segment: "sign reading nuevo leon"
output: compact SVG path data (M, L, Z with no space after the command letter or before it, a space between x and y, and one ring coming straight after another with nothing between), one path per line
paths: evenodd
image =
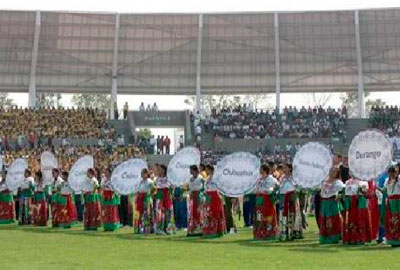
M212 181L221 193L227 196L234 197L238 197L242 196L247 193L251 192L254 188L259 177L260 160L254 155L249 153L243 152L239 152L227 156L222 159L217 165Z
M193 147L186 147L179 151L171 160L168 165L167 175L168 179L173 185L177 186L181 186L185 182L189 180L191 176L190 173L190 165L200 165L200 152L197 148Z
M349 158L349 167L352 174L357 178L364 180L370 180L375 178L385 171L392 159L392 143L387 139L383 133L375 130L365 130L354 137L349 148L348 156Z
M303 188L314 188L319 187L321 183L328 175L333 162L331 153L329 149L323 144L316 142L311 142L302 146L296 154L293 161L293 178L298 185Z
M117 166L113 172L111 178L111 184L114 190L120 194L125 195L133 194L136 190L138 185L142 179L141 174L142 170L147 167L147 163L141 159L135 158L124 162Z

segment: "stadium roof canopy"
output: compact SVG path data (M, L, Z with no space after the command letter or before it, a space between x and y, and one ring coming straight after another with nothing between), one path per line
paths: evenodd
M172 94L195 95L196 87L201 87L201 94L274 93L279 86L281 92L332 92L357 91L358 84L363 83L366 91L387 91L400 90L400 9L382 9L378 10L306 12L190 14L135 14L5 11L0 11L0 92L28 92L29 87L35 87L37 92L68 93L111 93L113 78L119 94ZM360 44L358 51L357 36Z

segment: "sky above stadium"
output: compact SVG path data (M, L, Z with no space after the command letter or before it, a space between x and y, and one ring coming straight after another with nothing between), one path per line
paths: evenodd
M357 9L379 8L396 7L400 6L399 0L340 0L332 1L310 0L303 0L291 1L285 0L273 1L249 0L245 1L225 0L204 0L200 1L176 0L149 0L145 1L109 0L67 0L14 0L12 1L0 1L0 9L7 10L30 10L65 11L117 12L124 13L177 13L192 12L196 13L205 12L230 12L253 11L292 11L315 10L334 10ZM185 109L191 108L184 103L186 96L119 96L118 101L118 106L120 109L127 100L131 108L138 108L141 102L150 103L157 102L162 110ZM299 106L306 105L314 105L307 94L284 94L281 98L281 106L295 105ZM396 104L400 96L400 92L392 92L388 93L372 93L368 98L381 98L390 105ZM27 106L28 98L28 94L9 94L19 106ZM328 103L333 107L338 107L341 105L340 94L333 94ZM71 106L71 95L63 95L63 104L66 106ZM275 95L272 95L268 100L269 105L275 106Z
M70 0L66 1L62 0L15 0L11 1L0 1L0 9L35 10L84 11L94 11L117 12L135 13L182 12L208 12L255 11L320 10L357 9L395 7L400 5L399 0L340 0L332 1L310 0L292 1L286 0L272 1L250 0L245 1L225 0L205 0L199 1L177 0L155 0L139 1L117 0L109 1L111 0Z

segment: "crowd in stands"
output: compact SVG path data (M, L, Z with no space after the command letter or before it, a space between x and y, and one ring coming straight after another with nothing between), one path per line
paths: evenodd
M371 127L384 131L390 137L400 136L400 111L398 105L394 106L373 106L370 112L369 119Z
M138 146L145 151L146 154L159 155L170 155L171 153L171 140L172 139L167 136L162 136L158 135L156 139L154 135L152 135L151 138L139 138L139 141ZM183 148L184 145L183 136L180 136L179 141L179 145L178 150L182 148Z
M35 109L12 107L7 108L0 108L1 142L2 149L13 149L15 150L26 147L33 148L39 146L51 144L51 140L56 138L60 139L64 138L75 139L114 138L114 134L115 130L107 125L105 112L95 109L85 109L47 108Z
M251 106L244 104L234 108L227 108L219 111L213 110L210 115L202 116L198 113L191 115L195 136L201 137L202 132L214 132L215 136L224 138L239 139L282 138L337 138L345 141L346 137L347 111L345 107L338 109L317 107L313 108L309 107L303 107L299 109L295 107L285 107L281 113L274 111L253 110Z

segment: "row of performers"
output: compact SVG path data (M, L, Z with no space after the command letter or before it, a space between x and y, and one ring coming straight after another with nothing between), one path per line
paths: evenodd
M400 185L397 168L393 167L388 170L389 174L382 189L376 188L373 183L350 179L344 184L339 178L339 171L336 167L332 169L328 178L322 183L320 193L320 206L317 213L317 221L320 233L320 244L335 244L342 240L346 244L364 244L377 238L380 218L385 229L387 243L396 246L400 245ZM254 238L261 240L291 240L301 238L307 223L304 209L307 193L298 189L292 177L292 166L287 164L283 166L283 173L278 180L273 177L274 173L268 165L261 165L260 176L254 191L256 199L253 227ZM190 166L191 179L180 188L181 192L187 191L189 195L187 202L187 227L188 236L202 235L208 237L217 237L226 233L228 220L233 218L224 208L224 202L212 180L214 167L206 166L207 178L201 175L196 165ZM166 167L160 164L155 181L150 180L150 175L147 169L142 170L142 178L135 196L134 227L137 234L169 234L175 231L173 220L174 216L172 195L173 189L166 176ZM93 168L87 171L86 190L83 195L84 199L84 229L89 230L97 229L103 224L105 230L114 230L119 227L120 221L118 213L119 197L112 189L107 176L99 187ZM49 213L46 195L46 188L41 180L41 172L36 173L36 182L27 169L19 196L19 224L47 225ZM77 221L77 216L73 193L68 183L68 173L64 172L59 176L56 169L53 174L55 178L53 193L50 198L50 206L53 226L69 227ZM14 202L12 194L3 181L0 187L0 223L12 222L14 218Z

